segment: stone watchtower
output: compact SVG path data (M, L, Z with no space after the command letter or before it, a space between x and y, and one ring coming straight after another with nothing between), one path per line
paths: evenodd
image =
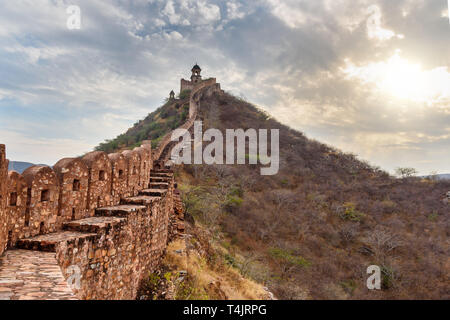
M181 79L180 93L186 90L192 90L194 87L202 82L201 69L198 64L195 64L191 71L192 73L190 80Z
M191 71L192 71L191 80L192 83L195 84L201 82L202 79L201 74L201 68L197 65L199 64L195 64Z

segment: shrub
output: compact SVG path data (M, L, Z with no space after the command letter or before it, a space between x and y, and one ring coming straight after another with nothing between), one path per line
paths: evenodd
M293 265L303 267L309 267L311 263L307 260L301 256L297 255L295 255L292 251L286 250L279 248L271 248L270 250L269 248L269 253L274 259L286 262Z
M182 90L184 91L180 92L179 97L179 99L185 99L189 97L191 92L191 90Z
M356 206L353 202L348 202L343 204L343 206L338 209L338 213L341 219L346 220L348 220L354 222L359 222L364 216L364 214L356 210Z

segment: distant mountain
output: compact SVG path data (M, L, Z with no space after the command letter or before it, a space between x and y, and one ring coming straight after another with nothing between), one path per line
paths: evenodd
M22 173L28 168L34 165L33 163L24 162L18 161L10 161L9 164L8 170L10 171L12 170ZM42 163L41 165L43 165ZM45 164L44 166L46 166Z
M425 178L436 178L438 180L450 180L450 174L436 174L438 175L428 176L422 176Z

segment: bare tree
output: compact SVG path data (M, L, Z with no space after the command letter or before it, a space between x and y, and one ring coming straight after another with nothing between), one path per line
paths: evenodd
M388 231L380 228L376 228L366 239L366 242L371 246L374 252L375 256L383 260L383 262L387 255L391 253L398 247L402 245L402 242L397 235L394 235Z
M396 175L402 178L409 178L414 176L418 174L418 172L416 169L412 168L400 168L400 167L395 170Z

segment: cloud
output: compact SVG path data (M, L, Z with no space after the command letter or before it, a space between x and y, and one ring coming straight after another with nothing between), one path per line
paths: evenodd
M427 174L431 169L450 172L449 134L450 114L448 97L450 56L449 29L446 1L399 0L394 7L391 0L319 0L315 1L291 0L220 1L216 0L150 0L128 1L123 0L75 1L55 0L15 1L3 2L0 14L0 127L2 143L6 143L10 159L52 163L72 150L65 145L73 145L73 155L89 150L103 140L114 137L158 107L172 89L177 89L180 77L187 77L192 63L199 62L206 76L216 76L223 87L260 105L282 121L310 136L357 154L390 170L400 165L414 167ZM66 29L66 7L73 4L81 7L81 30Z

